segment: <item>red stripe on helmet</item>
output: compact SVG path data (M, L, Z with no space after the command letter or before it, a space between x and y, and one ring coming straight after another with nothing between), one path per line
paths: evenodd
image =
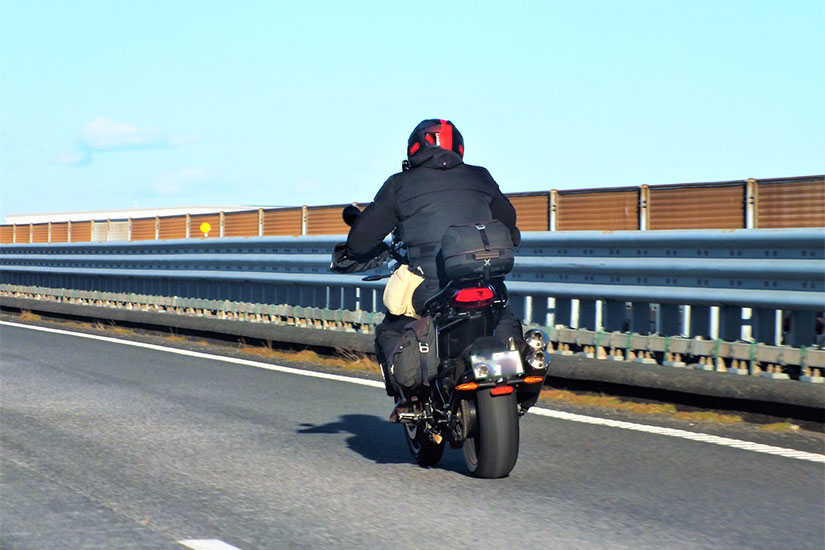
M453 140L453 136L452 127L448 121L441 119L441 127L439 139L441 147L448 150L452 150Z
M409 153L410 155L414 155L419 149L420 147L420 143L416 142L410 148Z

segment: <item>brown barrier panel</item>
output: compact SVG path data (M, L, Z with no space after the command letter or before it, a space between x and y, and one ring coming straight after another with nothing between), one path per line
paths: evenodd
M151 218L131 219L131 241L155 240L156 236L156 218Z
M744 182L730 182L715 185L711 184L691 186L651 186L649 204L649 229L654 230L681 229L736 229L745 228L745 197L746 187Z
M302 208L289 208L287 209L273 209L264 211L263 232L263 236L300 236L302 231Z
M68 242L69 238L69 225L67 221L62 223L51 223L51 235L50 242L55 243L63 243Z
M32 224L32 242L37 243L45 243L49 242L49 223L42 223L40 224Z
M549 193L541 193L537 194L507 194L507 197L515 208L517 216L517 226L522 231L545 231L549 230Z
M349 228L344 222L341 214L346 205L338 205L326 207L312 207L307 209L307 235L340 235L348 233Z
M259 217L258 210L250 211L227 213L224 217L224 237L243 237L258 236Z
M71 227L71 242L90 242L92 239L92 221L85 221L83 222L72 222Z
M31 225L27 224L22 225L16 225L15 243L31 243Z
M825 177L810 178L774 181L768 180L758 180L757 185L757 211L756 228L821 227L825 226Z
M200 229L203 223L209 224L208 234L210 238L219 238L221 235L221 225L220 227L221 218L220 214L205 214L201 215L194 215L190 216L190 227L189 238L205 238L205 233Z
M559 191L558 196L556 229L561 231L576 230L606 230L611 231L639 229L639 188L616 188L599 191L584 190L578 191Z
M159 239L165 240L168 239L182 239L186 238L186 224L187 220L186 216L171 216L167 217L159 217Z
M0 225L0 243L7 244L13 243L14 239L14 225Z

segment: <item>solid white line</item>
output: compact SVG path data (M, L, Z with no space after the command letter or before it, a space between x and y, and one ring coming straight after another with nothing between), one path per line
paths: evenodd
M216 539L203 539L201 540L193 539L191 540L187 540L177 541L182 545L194 550L241 550L235 547Z
M820 463L825 463L825 454L812 453L711 435L702 433L587 416L542 408L534 407L527 411L532 414L558 419L654 434L735 448L749 451ZM1 325L79 337L199 358L226 362L292 374L338 381L383 389L383 382L293 368L237 358L212 355L204 353L114 338L36 326L0 321Z
M572 421L654 434L725 446L744 450L821 463L825 463L825 455L795 450L701 433L656 426L637 424L628 422L592 417L570 413L534 407L528 412L542 416Z
M304 376L326 379L380 388L385 387L383 382L352 377L325 373L242 359L238 358L221 356L145 343L108 337L50 328L0 321L0 325L4 325L58 334L73 336L107 342L126 345L203 359L222 361L269 370Z

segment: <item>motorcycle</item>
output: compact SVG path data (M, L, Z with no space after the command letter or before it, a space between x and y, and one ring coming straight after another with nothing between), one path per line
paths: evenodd
M406 442L415 461L424 468L438 464L447 444L454 449L461 448L469 471L480 478L499 478L507 476L515 466L519 450L519 419L535 400L547 376L550 358L545 351L548 341L547 335L539 329L528 330L520 347L510 338L506 344L493 337L496 319L506 306L509 297L502 277L474 277L451 281L427 301L420 316L430 316L437 335L435 339L438 368L436 377L413 396L411 410L399 413L398 418L403 427ZM383 247L371 262L360 264L338 255L338 262L346 264L343 272L365 271L394 259L396 268L406 261L403 244L393 233L392 245ZM348 206L343 213L344 221L350 226L361 212L356 206ZM391 276L391 273L367 276L362 280L376 280ZM382 374L387 382L386 366L382 365Z

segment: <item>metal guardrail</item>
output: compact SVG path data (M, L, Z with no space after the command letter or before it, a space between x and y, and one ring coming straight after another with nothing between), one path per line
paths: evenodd
M825 310L825 228L810 229L583 232L554 232L524 233L514 272L507 277L514 312L528 324L670 336L701 337L734 341L746 338L772 345L810 346L816 344L816 314ZM36 245L0 245L0 283L58 288L194 298L376 312L383 310L379 294L384 282L363 282L360 275L334 275L327 272L331 249L341 236L257 238Z

